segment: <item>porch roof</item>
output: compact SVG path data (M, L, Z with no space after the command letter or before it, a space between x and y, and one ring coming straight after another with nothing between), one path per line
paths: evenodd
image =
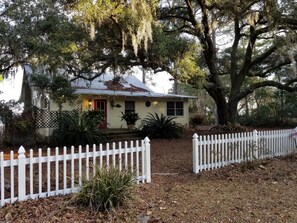
M88 95L94 95L113 96L132 97L136 97L153 98L157 98L178 99L176 98L183 99L197 99L197 97L193 96L182 95L172 94L166 94L151 92L153 91L144 92L130 91L132 92L122 91L104 90L92 89L88 88L90 89L77 89L75 90L75 94Z

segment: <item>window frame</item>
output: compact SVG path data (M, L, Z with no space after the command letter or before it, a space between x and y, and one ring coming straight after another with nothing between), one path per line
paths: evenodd
M130 100L126 100L124 104L125 104L124 112L125 114L129 112L131 112L135 113L136 110L135 109L136 106L134 105L136 104L135 101Z
M181 117L184 116L184 102L182 101L167 101L167 108L166 106L167 112L167 116L177 116Z

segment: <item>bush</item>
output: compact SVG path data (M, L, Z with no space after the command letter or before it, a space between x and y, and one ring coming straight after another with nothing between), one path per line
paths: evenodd
M94 177L89 180L84 182L80 191L75 197L75 202L80 205L91 208L92 211L105 211L109 210L114 209L124 204L127 200L132 199L133 184L134 178L131 172L127 170L125 171L121 171L115 168L102 168L100 169L97 167Z
M100 121L102 121L101 113L98 113L98 111L89 111L87 112L83 112L81 115L78 113L73 114L69 113L62 113L58 119L59 129L55 129L52 134L50 138L50 144L53 146L59 146L64 145L66 146L71 145L76 146L90 144L88 145L104 143L106 142L106 137L100 132L99 127Z
M219 125L212 127L210 131L216 132L217 133L234 132L245 132L247 131L246 127L240 126L242 125L229 123L224 125Z
M157 113L153 114L149 113L147 117L143 119L142 123L142 127L141 131L144 136L148 136L150 138L178 138L181 136L182 132L182 126L174 121L175 117L164 116L162 113L160 116Z
M197 114L196 114L190 118L190 125L193 126L194 129L197 125L201 125L203 122L205 118L204 116Z
M121 121L124 120L126 121L127 125L133 124L137 123L135 122L140 119L138 115L138 113L133 112L129 112L125 113L121 112L122 116L121 117Z
M19 146L21 145L26 146L30 146L35 145L36 141L35 126L35 121L33 117L32 116L31 112L25 112L20 115L13 115L11 119L6 121L4 135L3 143L6 145L11 146Z

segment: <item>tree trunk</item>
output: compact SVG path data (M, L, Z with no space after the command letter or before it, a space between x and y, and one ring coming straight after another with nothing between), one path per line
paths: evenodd
M236 121L237 112L238 100L233 100L228 102L225 95L224 94L220 89L221 88L214 89L216 88L209 88L205 87L205 88L209 94L214 100L216 104L217 110L217 114L218 124L220 125L224 125L230 123L234 124Z

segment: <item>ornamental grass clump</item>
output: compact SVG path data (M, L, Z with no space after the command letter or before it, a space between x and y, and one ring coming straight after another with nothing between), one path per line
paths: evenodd
M89 207L93 211L106 211L113 210L118 207L124 204L128 200L132 199L133 186L134 178L133 174L127 170L118 170L120 169L110 167L110 168L105 167L103 168L97 168L95 174L91 179L84 182L80 191L75 198L76 203L85 207Z

